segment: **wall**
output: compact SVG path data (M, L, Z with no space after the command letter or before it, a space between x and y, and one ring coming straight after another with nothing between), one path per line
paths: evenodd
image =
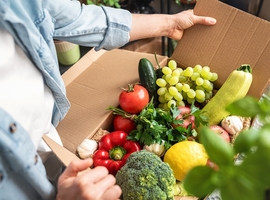
M259 13L259 17L260 17L269 21L270 21L270 0L263 0L263 2L260 14Z

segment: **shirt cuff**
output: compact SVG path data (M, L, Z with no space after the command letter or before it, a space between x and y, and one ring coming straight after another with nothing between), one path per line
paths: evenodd
M123 46L129 42L130 37L129 33L131 29L132 20L132 16L130 12L126 10L122 9L116 9L108 7L102 7L106 16L107 16L107 25L108 27L106 31L106 35L104 36L104 40L101 42L99 46L95 47L96 52L97 51L101 49L112 50L110 49L118 48Z

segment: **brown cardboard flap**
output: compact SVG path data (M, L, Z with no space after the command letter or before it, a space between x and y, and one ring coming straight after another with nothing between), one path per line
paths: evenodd
M196 64L207 65L219 72L219 79L216 84L219 88L231 72L242 64L250 64L253 70L253 82L249 92L249 94L257 97L261 96L269 82L270 76L270 61L269 57L270 53L270 23L267 21L259 18L216 0L198 0L194 10L195 14L200 15L211 16L217 19L217 24L211 27L200 25L196 25L185 31L183 38L179 42L172 56L180 65L185 67L190 66L195 66Z
M45 136L44 134L43 139L46 143L52 150L55 154L65 166L68 166L71 161L74 160L79 160L79 158L73 153L69 151L68 150L57 143L49 137L46 134Z
M115 50L98 52L91 50L78 62L65 73L63 77L66 84L67 96L71 104L71 108L63 121L59 123L57 129L63 143L64 147L74 153L78 145L86 138L91 138L96 133L99 128L106 130L110 129L113 115L111 115L111 111L105 110L110 106L118 106L118 97L123 88L127 87L128 84L133 83L138 83L138 64L140 59L144 57L148 58L154 65L156 63L154 54L139 53L135 53L131 51L116 49ZM167 58L163 56L156 56L159 62Z
M62 75L63 81L64 79L65 86L67 86L80 74L94 62L104 53L106 52L105 50L95 51L92 49L86 54L68 70Z

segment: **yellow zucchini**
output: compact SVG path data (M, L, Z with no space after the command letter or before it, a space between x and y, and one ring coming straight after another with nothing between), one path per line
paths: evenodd
M209 125L218 124L222 121L221 120L230 115L230 114L227 110L226 112L226 107L233 102L246 96L247 92L248 92L252 82L252 74L250 65L244 64L246 65L242 65L237 69L232 72L218 91L208 103L204 106L202 110L204 113L209 119Z

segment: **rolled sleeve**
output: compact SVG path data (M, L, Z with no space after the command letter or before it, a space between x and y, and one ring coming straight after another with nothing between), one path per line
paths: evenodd
M128 43L130 38L129 33L131 29L132 17L130 12L126 10L122 9L108 7L104 6L86 5L80 5L80 3L72 1L64 1L66 2L65 6L58 9L50 7L50 11L52 14L53 20L55 24L54 39L63 40L69 41L83 46L95 47L95 51L96 50L104 49L109 50L123 46Z
M116 47L120 47L126 44L129 40L130 39L129 34L131 27L131 14L125 10L121 10L119 13L120 9L113 9L109 7L102 7L106 15L107 19L107 25L108 27L105 34L104 39L100 44L99 46L94 49L99 50L103 48L106 49L112 49Z

